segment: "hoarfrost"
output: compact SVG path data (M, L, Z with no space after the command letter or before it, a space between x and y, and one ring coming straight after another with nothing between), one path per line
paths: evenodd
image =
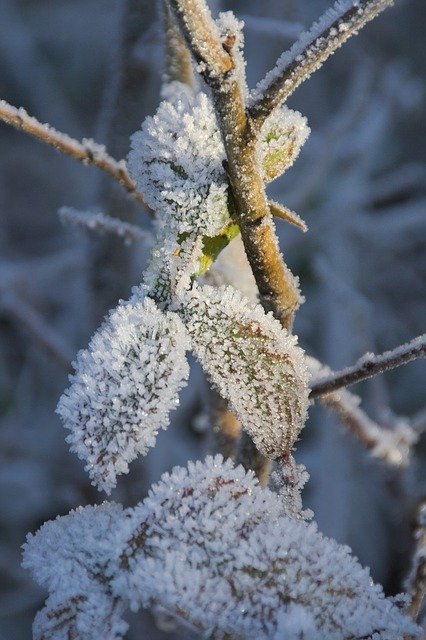
M108 581L109 567L115 551L115 534L123 518L123 510L120 504L105 503L99 506L80 508L64 517L45 523L35 535L28 534L24 550L23 566L31 571L36 581L51 592L44 608L37 614L33 627L33 640L68 640L75 637L84 640L99 638L111 640L122 638L129 626L120 618L125 606L119 598L111 597Z
M258 159L263 171L263 176L266 182L270 182L284 173L294 162L297 158L301 148L309 136L310 129L307 123L307 119L298 112L294 111L283 105L282 107L273 111L263 124L260 132L258 146Z
M70 377L71 385L60 398L57 410L65 426L71 433L67 438L72 450L86 461L86 467L95 485L108 492L116 484L116 474L128 473L128 464L140 453L144 454L154 444L158 430L169 425L169 412L178 404L178 391L183 387L188 376L188 364L185 357L185 351L188 346L184 327L176 314L161 312L149 297L139 302L135 293L130 302L121 304L113 311L92 338L88 349L80 351L74 364L75 374Z
M205 94L200 93L193 97L186 90L176 91L178 83L173 83L174 87L170 101L163 101L154 116L145 119L141 131L132 135L132 150L129 155L129 170L138 187L144 194L146 202L157 214L160 227L176 234L197 233L213 237L229 222L227 177L222 165L225 155L212 104Z
M195 286L183 299L180 312L191 338L192 347L203 368L217 388L220 394L229 401L245 429L249 432L260 451L271 458L279 458L293 446L306 419L308 403L308 377L303 351L297 345L297 338L288 334L271 314L266 314L260 305L253 305L237 291L231 287L222 287L215 289L209 286L199 287Z
M53 605L47 600L49 610L55 611L55 603L80 598L72 622L84 640L95 637L119 638L123 630L116 618L112 619L116 635L97 634L107 615L116 607L130 606L134 610L156 604L189 622L211 638L235 637L250 640L277 640L285 636L291 640L301 637L311 640L351 640L362 637L366 640L399 640L405 633L417 638L420 630L392 599L386 599L380 586L374 585L368 571L360 566L348 548L322 536L314 525L287 517L281 497L267 489L262 489L253 475L218 455L163 475L160 482L152 487L147 498L133 509L122 511L115 505L85 508L43 526L35 536L30 536L24 550L24 566L32 570L37 580L55 593ZM44 613L38 615L39 637L53 622ZM61 640L66 636L59 630L44 637ZM85 599L89 593L90 607Z

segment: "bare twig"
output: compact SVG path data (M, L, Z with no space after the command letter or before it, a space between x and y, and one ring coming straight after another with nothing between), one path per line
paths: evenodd
M319 399L325 407L336 412L343 426L347 428L351 434L369 450L373 456L394 467L404 467L408 465L411 449L418 439L418 434L407 419L394 417L390 425L384 426L372 420L360 407L361 399L344 388L322 395ZM312 357L308 357L308 366L313 375L330 375L331 370Z
M189 51L172 14L167 0L163 0L164 21L165 41L165 74L167 82L177 81L192 87L194 82L191 56Z
M390 351L385 352L377 356L373 354L365 354L356 364L341 371L333 373L322 380L314 381L311 386L310 398L314 398L329 393L364 380L383 372L400 366L418 358L424 358L426 355L426 333L415 338L408 343L400 346Z
M214 21L206 4L203 0L169 0L171 8L173 9L178 20L182 31L188 43L196 61L200 65L204 65L206 73L205 78L213 76L217 77L227 73L233 69L233 62L230 56L221 43L219 31Z
M36 138L45 143L87 165L94 165L108 174L121 184L134 199L144 204L142 195L136 190L136 186L128 174L124 160L117 161L108 154L105 147L89 139L84 139L80 142L63 133L57 131L48 125L40 123L37 119L31 116L22 108L16 108L1 99L0 104L0 120Z
M12 292L3 292L0 298L0 312L7 315L12 318L40 345L42 349L60 365L66 372L71 373L72 350L64 343L64 341L56 332L42 317L36 310L21 298Z
M278 60L276 65L257 86L253 94L249 112L257 128L261 126L270 113L287 99L301 83L308 79L313 72L346 41L383 10L392 4L392 0L359 0L355 3L349 0L340 0L313 25L309 32L302 35L289 51L284 53Z
M426 595L426 500L423 500L418 507L418 515L415 533L415 548L413 556L412 568L409 576L406 582L406 589L411 597L411 603L409 613L416 622L420 614L423 601Z
M124 239L125 243L138 242L144 242L152 239L151 233L136 225L131 224L100 212L96 213L79 211L73 208L64 206L59 209L58 214L62 222L71 224L103 234L107 233L118 236Z

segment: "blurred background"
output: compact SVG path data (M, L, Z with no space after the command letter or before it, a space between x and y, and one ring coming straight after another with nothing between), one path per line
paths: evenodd
M270 196L294 209L310 226L306 235L278 221L282 250L291 270L299 276L306 302L297 314L295 330L304 349L335 369L350 364L367 351L383 352L425 331L426 236L425 71L424 37L426 18L423 0L400 0L349 42L291 97L289 106L307 115L312 132L295 166L269 188ZM75 507L105 499L89 483L81 462L67 450L64 431L55 412L56 402L66 386L71 359L85 345L105 314L138 283L149 251L146 245L98 235L61 223L57 212L61 206L107 213L148 228L150 218L107 178L0 122L0 640L29 640L32 620L46 596L20 567L20 549L27 532ZM115 158L125 158L129 147L128 137L157 106L163 68L162 30L155 3L150 0L0 0L0 97L78 139L92 138L105 145ZM374 459L342 427L336 417L314 406L295 455L311 474L304 496L322 531L349 545L389 594L399 592L409 567L413 520L418 499L426 493L424 468L425 454L424 363L418 361L355 388L369 416L386 428L406 419L420 432L409 469L393 469ZM112 498L129 506L143 498L150 484L174 465L205 456L209 445L205 416L206 385L195 363L189 384L167 432L162 432L148 456L131 464L131 474L121 478ZM327 0L214 0L212 11L232 9L245 23L248 82L252 88L286 47L328 7ZM189 638L159 614L144 613L133 617L129 639Z

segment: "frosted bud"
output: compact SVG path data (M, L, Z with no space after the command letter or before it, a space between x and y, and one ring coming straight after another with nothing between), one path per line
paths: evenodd
M156 212L160 226L175 234L192 233L214 236L229 222L227 177L222 165L225 155L212 104L204 93L200 93L193 97L185 89L178 93L174 82L174 90L169 101L163 101L154 116L145 120L140 131L132 136L132 150L129 155L129 171L149 206Z
M270 182L280 176L291 166L297 158L301 148L308 138L310 131L307 123L307 119L298 112L290 109L284 105L278 109L274 110L270 116L265 120L260 133L258 145L258 158L263 170L263 175L266 183Z
M73 451L86 462L86 467L95 485L107 492L116 485L116 475L128 472L128 465L139 453L145 454L148 448L154 445L158 430L169 425L169 412L178 404L178 392L184 385L188 376L188 364L184 353L188 346L184 326L177 315L160 311L150 297L138 302L136 294L130 303L123 303L111 312L104 323L91 339L88 349L80 351L74 364L75 374L70 377L71 385L61 397L57 409L65 426L71 432L67 439Z
M180 312L191 339L192 348L197 358L223 398L227 399L244 427L250 434L259 450L268 457L279 458L291 449L306 420L308 404L308 377L303 350L297 346L297 338L288 334L271 314L266 314L260 305L251 303L232 287L220 287L216 289L209 286L195 287L183 298Z

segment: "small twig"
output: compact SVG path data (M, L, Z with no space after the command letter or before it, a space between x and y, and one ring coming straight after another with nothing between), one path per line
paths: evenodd
M304 81L315 71L345 42L368 22L393 3L393 0L358 0L355 4L348 0L341 0L335 4L333 9L329 10L311 27L310 31L302 35L289 51L285 52L278 60L274 69L270 71L258 85L253 93L249 113L258 130L270 113L286 100L295 90Z
M80 142L63 133L57 131L48 125L40 123L37 119L31 116L22 108L16 108L1 99L0 104L0 120L30 135L85 164L95 166L108 174L121 184L134 199L143 204L143 197L136 189L136 185L130 177L124 160L118 161L111 157L106 151L105 147L89 139L84 139Z
M418 440L418 434L408 419L395 417L392 419L391 426L384 426L372 420L360 407L361 399L344 388L328 393L318 398L325 407L336 412L343 426L347 428L351 434L369 450L373 456L394 467L406 467L409 463L409 459L412 447ZM314 375L330 373L330 369L312 357L308 357L308 367Z
M411 597L411 603L409 608L409 612L415 622L418 618L421 611L423 601L426 595L426 500L423 500L418 507L418 514L415 532L415 548L413 556L412 567L410 574L406 582L406 589Z
M12 292L4 292L0 298L0 313L6 314L12 318L40 345L42 349L60 365L66 372L71 373L72 350L64 343L64 341L56 332L42 317L36 310L21 298Z
M164 21L165 43L165 71L166 81L169 83L177 81L192 87L194 83L194 79L191 56L189 51L171 12L168 0L163 0Z
M400 346L391 351L387 351L377 356L373 354L365 354L356 364L341 371L333 373L322 380L314 381L311 385L311 390L310 397L313 398L335 391L339 389L359 382L378 374L405 364L415 359L426 357L426 333L415 338L408 343Z
M138 226L123 221L117 218L101 213L85 212L79 211L73 208L64 206L59 209L58 214L62 222L70 224L97 232L103 234L111 234L123 238L126 244L133 242L144 242L152 239L152 234Z

